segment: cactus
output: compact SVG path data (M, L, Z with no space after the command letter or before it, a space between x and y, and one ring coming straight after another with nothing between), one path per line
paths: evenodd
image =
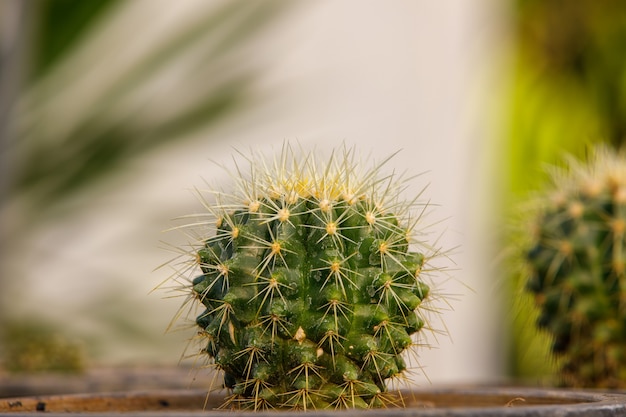
M190 301L202 307L196 321L202 352L223 375L223 386L232 391L223 407L258 410L272 408L302 409L345 408L371 408L401 404L401 397L388 389L388 381L400 381L408 373L404 353L411 351L419 345L415 337L427 324L427 303L433 297L424 277L436 269L430 262L438 251L417 240L417 227L428 206L415 200L406 203L399 198L407 180L394 174L382 175L381 169L389 159L360 174L353 148L334 153L325 164L319 164L311 153L300 156L286 144L279 157L270 163L262 157L248 158L250 169L246 174L237 164L234 192L212 192L215 203L204 202L210 220L192 224L191 229L205 228L200 233L199 244L189 253L198 275L185 285Z
M551 350L557 359L561 384L574 387L588 387L623 388L626 384L626 161L625 155L605 148L596 148L586 163L571 159L567 167L554 172L552 187L538 199L538 208L532 235L525 258L529 273L526 288L533 294L539 310L537 325L552 335Z

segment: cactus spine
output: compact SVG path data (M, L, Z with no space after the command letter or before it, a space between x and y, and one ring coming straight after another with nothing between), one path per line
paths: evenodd
M427 205L398 199L407 182L396 175L381 175L382 164L361 173L353 150L347 149L332 155L326 164L319 164L311 153L299 157L287 144L278 158L270 162L261 157L248 159L250 170L246 174L237 166L234 192L213 192L215 203L204 203L210 220L191 225L192 229L205 228L200 234L200 244L190 254L199 273L186 288L191 289L189 298L203 310L196 318L203 353L216 368L223 372L223 385L233 392L224 406L257 410L271 408L303 409L338 408L370 408L400 404L402 400L388 392L387 381L404 377L407 367L402 353L418 345L412 337L425 327L425 301L429 300L430 288L424 281L429 261L436 251L425 253L415 251L417 226ZM411 210L421 209L417 217L412 217Z
M555 172L551 189L541 197L532 238L526 257L529 274L527 289L533 293L540 312L537 325L550 333L553 339L551 350L559 359L560 374L562 385L578 387L624 387L626 383L626 161L624 154L598 147L586 164L572 159L566 169Z

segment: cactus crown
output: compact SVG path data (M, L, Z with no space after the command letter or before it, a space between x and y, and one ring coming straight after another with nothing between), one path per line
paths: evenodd
M397 396L389 393L386 382L404 377L407 367L402 353L418 345L412 337L425 327L425 302L432 298L430 288L424 281L430 259L437 253L416 239L417 226L428 205L399 200L407 181L393 174L382 175L382 163L363 172L352 149L332 154L325 164L319 164L312 153L301 156L286 144L279 157L270 162L263 158L247 158L251 170L234 169L234 192L212 192L215 202L204 204L210 218L191 225L200 235L190 254L196 277L184 286L194 304L199 304L203 310L196 318L202 352L223 375L223 385L232 392L224 406L258 410L269 408L308 409L331 408L370 408L402 403ZM421 209L415 218L411 213L415 208Z
M623 387L626 378L626 156L605 148L597 148L586 164L571 158L566 169L554 171L552 187L538 199L539 203L532 234L525 257L528 273L526 288L533 294L540 311L537 326L548 331L553 340L551 350L559 359L561 383L568 386L605 387Z

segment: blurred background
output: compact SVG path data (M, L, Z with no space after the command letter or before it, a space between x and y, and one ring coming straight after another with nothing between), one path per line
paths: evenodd
M422 174L406 192L409 198L428 184L426 195L436 205L431 236L454 251L451 277L436 284L449 301L441 304L443 323L434 323L449 334L427 340L435 348L422 350L416 383L481 383L513 378L542 381L552 364L520 294L520 281L503 263L507 220L523 198L544 180L542 164L557 162L565 150L581 155L591 142L606 141L619 146L626 132L626 53L626 6L616 0L607 2L551 0L376 1L196 0L169 2L162 0L4 0L0 7L0 366L7 372L59 370L78 372L95 367L176 366L193 330L164 333L182 300L165 291L150 291L172 273L166 268L154 270L173 256L160 241L176 244L179 236L163 233L176 217L200 209L192 188L227 181L227 175L210 161L230 162L234 150L260 149L269 154L287 140L324 151L342 142L359 148L363 155L386 155L402 150L393 160L394 168Z

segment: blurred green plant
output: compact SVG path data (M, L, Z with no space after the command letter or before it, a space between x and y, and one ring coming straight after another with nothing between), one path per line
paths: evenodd
M134 175L131 162L165 144L182 142L194 132L212 128L258 102L259 94L254 88L262 63L248 59L261 32L270 28L294 4L283 0L196 2L169 3L166 12L162 3L143 0L132 1L106 0L75 1L69 0L8 0L0 4L0 27L3 37L0 43L0 88L0 100L0 170L0 212L5 229L0 244L0 276L6 277L7 248L18 247L23 236L33 236L47 223L55 220L55 208L62 207L63 215L71 216L70 210L89 209L88 205L61 205L71 198L107 179ZM0 285L0 317L12 317L11 304L15 298L9 280L3 279ZM37 332L25 332L22 345L26 345L28 333L37 341ZM5 348L15 343L5 338ZM18 365L25 369L31 365Z
M84 371L85 362L85 351L81 343L71 339L56 326L35 319L19 319L8 321L2 321L0 327L0 338L3 342L0 346L0 360L6 370L13 373L30 372L65 372L72 373Z
M129 15L151 7L145 2L121 2L114 0L75 2L63 0L36 0L33 10L38 22L32 53L32 70L22 89L15 114L15 134L8 149L13 157L12 185L15 193L26 193L33 206L54 203L120 167L122 163L167 142L179 141L190 131L215 125L245 106L252 98L251 90L258 68L248 62L234 61L233 56L246 50L260 30L267 27L286 7L286 2L278 0L253 2L233 1L214 3L215 7L199 7L194 19L181 19L180 23L163 28L163 32L137 34L138 21L126 22L124 14Z
M615 0L600 1L586 0L571 2L564 0L515 0L513 4L515 32L512 83L510 94L510 110L507 165L510 193L506 198L507 213L511 215L519 210L519 202L524 200L531 191L540 189L550 179L544 168L546 164L558 164L565 152L582 158L590 145L597 142L607 142L617 147L626 141L626 52L626 3ZM554 374L556 363L549 352L550 340L534 331L531 300L525 298L515 310L512 349L512 372L516 377L533 378ZM511 279L517 296L522 293L523 280L515 274Z
M121 0L97 0L78 2L71 0L35 0L32 11L36 30L31 41L33 53L31 70L28 75L28 83L33 82L43 76L75 46L99 17L111 10Z

